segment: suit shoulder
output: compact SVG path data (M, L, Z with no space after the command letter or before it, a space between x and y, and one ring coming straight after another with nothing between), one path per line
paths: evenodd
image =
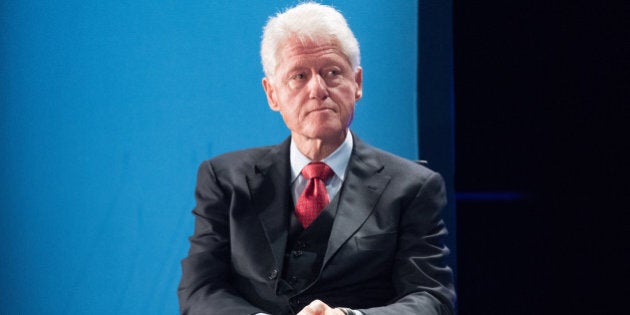
M272 150L276 146L264 146L258 147L245 149L223 153L207 160L214 164L231 163L238 161L246 161L250 160L254 161L265 155Z
M439 174L428 167L419 163L418 161L414 161L374 147L370 147L373 152L374 157L382 163L386 172L395 176L399 176L405 178L412 177L420 179L426 179L435 176L439 176Z
M253 167L254 164L273 150L277 146L264 146L262 147L257 147L223 153L202 162L201 167L210 167L217 172L226 171L233 171L241 169L247 169Z

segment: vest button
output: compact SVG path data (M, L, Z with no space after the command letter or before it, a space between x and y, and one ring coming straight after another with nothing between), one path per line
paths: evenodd
M268 279L271 280L272 280L276 279L278 272L278 270L277 269L273 269L268 275Z
M289 283L293 285L297 283L298 279L296 276L291 276L291 278L290 276L288 280L289 282Z

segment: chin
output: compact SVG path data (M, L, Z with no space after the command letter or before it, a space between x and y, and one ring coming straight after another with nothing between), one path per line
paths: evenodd
M308 124L302 126L306 128L298 128L301 129L298 133L312 139L335 139L341 136L345 135L346 126L342 124L339 120L335 119L327 119L329 120L317 121L313 121Z
M327 128L321 129L313 133L313 138L322 139L322 140L329 139L335 140L341 137L344 133L345 128L341 128L335 127L337 128Z

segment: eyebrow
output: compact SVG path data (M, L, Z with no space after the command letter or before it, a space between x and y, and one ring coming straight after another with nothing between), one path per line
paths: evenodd
M317 58L317 63L319 63L318 68L324 68L332 66L336 66L342 68L344 67L343 61L332 58L328 58L324 57L322 58ZM298 70L296 69L301 69L306 68L310 69L312 67L304 65L303 63L298 61L291 65L291 67L287 68L287 72L292 72ZM352 68L350 64L346 65L350 68Z

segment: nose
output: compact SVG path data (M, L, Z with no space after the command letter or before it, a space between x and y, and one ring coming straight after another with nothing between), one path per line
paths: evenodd
M325 80L318 74L316 74L311 77L311 79L309 83L310 98L319 99L324 100L329 96Z

